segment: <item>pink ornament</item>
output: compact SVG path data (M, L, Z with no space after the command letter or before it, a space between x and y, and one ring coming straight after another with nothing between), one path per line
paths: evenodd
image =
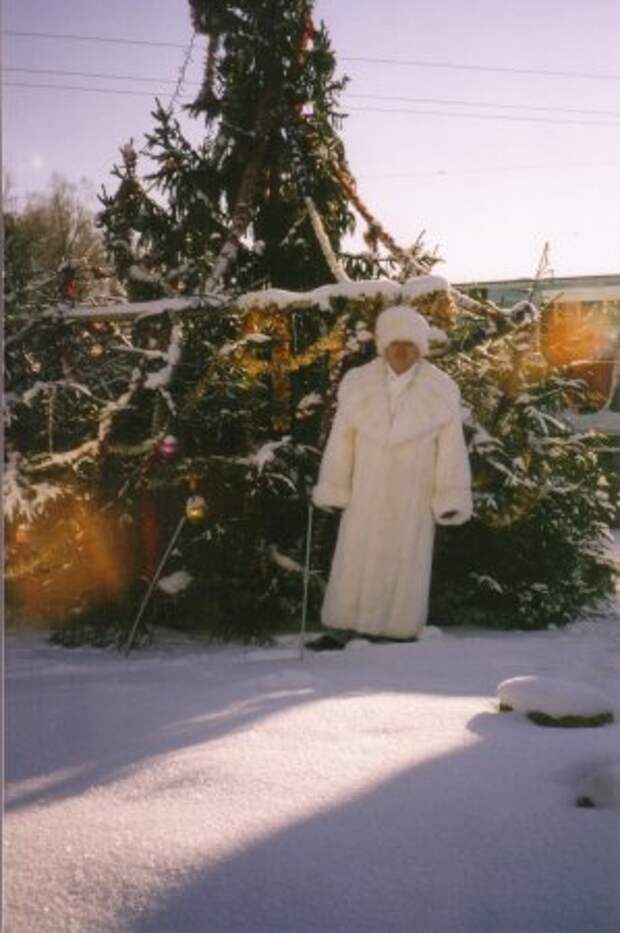
M179 443L176 437L172 435L167 435L158 443L158 453L165 459L173 459L179 454Z

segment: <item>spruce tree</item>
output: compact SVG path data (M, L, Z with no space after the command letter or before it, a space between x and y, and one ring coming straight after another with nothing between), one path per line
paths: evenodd
M236 3L190 0L193 27L208 40L203 86L189 110L205 124L204 141L191 146L173 112L157 104L141 160L133 141L122 147L115 192L102 192L101 226L111 258L131 304L102 311L72 307L65 294L42 294L28 304L23 288L11 294L7 356L9 378L6 487L9 553L16 599L28 613L51 608L64 644L83 637L125 640L141 599L169 544L174 544L143 620L198 627L213 637L263 640L298 620L307 505L343 372L371 358L373 319L388 303L411 300L436 328L432 360L458 380L467 409L465 425L475 477L476 516L468 525L438 535L432 614L437 622L529 627L566 622L610 592L613 574L603 540L616 496L598 461L597 439L576 437L562 415L586 390L569 372L553 369L540 350L541 315L528 302L506 312L457 292L436 276L419 295L415 277L432 271L437 259L418 240L406 250L397 244L360 198L338 132L342 119L334 58L325 26L313 23L311 0L248 0ZM316 523L312 557L311 615L317 616L337 520L327 515ZM358 217L366 226L367 252L343 255L340 242Z

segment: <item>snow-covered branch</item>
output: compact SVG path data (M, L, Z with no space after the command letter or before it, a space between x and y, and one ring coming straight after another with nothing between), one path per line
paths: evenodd
M170 342L167 351L160 356L167 362L164 366L155 372L149 374L144 383L144 388L151 390L164 390L170 383L172 376L182 356L182 340L184 331L181 323L175 323L171 330Z
M344 269L335 254L323 225L322 221L313 201L310 197L305 197L305 202L315 235L319 244L324 257L331 272L337 282L348 282L350 280Z
M169 313L172 315L199 311L209 308L219 307L230 299L226 295L206 293L205 294L172 298L162 298L149 301L111 304L105 307L97 307L85 304L71 306L66 303L60 304L43 312L42 319L51 318L67 321L81 321L88 323L111 321L128 321Z

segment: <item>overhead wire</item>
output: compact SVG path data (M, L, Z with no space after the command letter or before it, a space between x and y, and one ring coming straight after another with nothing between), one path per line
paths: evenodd
M620 111L610 111L587 108L574 108L554 107L537 105L490 102L486 102L458 99L412 97L392 95L362 94L345 92L345 97L349 99L393 101L423 104L469 106L488 108L550 112L589 115L620 117Z
M345 92L343 97L349 100L370 100L439 105L478 107L488 109L499 109L603 116L620 117L620 111L611 111L588 108L572 108L484 101L462 99L415 97L392 95L353 93ZM179 81L154 76L132 75L104 72L77 71L61 69L48 69L12 66L7 66L1 70L7 73L13 73L67 77L77 77L121 81L158 82L164 84L177 85ZM184 80L183 85L190 87L201 87L201 82Z
M185 49L187 44L163 41L136 39L131 39L124 37L112 37L75 34L55 33L6 29L1 30L2 34L16 37L31 38L40 38L52 40L77 41L83 41L104 43L133 45L163 48Z
M458 70L552 77L593 80L620 80L620 73L590 72L528 68L509 66L479 65L459 62L452 62L415 59L400 59L365 56L351 56L341 55L338 60L362 63L440 69L454 69ZM162 41L91 35L5 29L0 32L5 35L28 38L41 38L51 40L80 41L147 46L151 47L185 49L187 44Z
M498 73L535 76L595 80L620 80L620 73L586 72L524 68L505 66L473 65L464 63L382 58L359 56L339 56L339 61L345 61L365 63L426 68Z
M593 120L589 121L583 121L545 118L532 116L525 116L521 117L502 114L491 115L485 114L457 113L458 112L413 109L391 108L349 107L347 111L356 112L415 115L492 121L521 122L554 125L568 125L586 127L605 127L620 128L620 122L613 122Z
M133 96L144 96L152 98L162 96L170 92L162 90L159 96L155 91L144 91L113 88L92 87L61 84L63 85L44 83L16 82L9 81L4 83L4 87L12 87L42 89L59 91L89 92Z
M1 69L4 72L43 75L105 79L124 81L149 82L160 82L164 84L176 85L179 79L167 79L153 76L133 75L129 75L106 72L87 72L59 69L53 69L31 68L12 66L8 66ZM199 87L201 82L185 82L188 84L192 84Z
M545 124L550 125L568 125L586 127L597 127L620 128L620 122L592 120L570 120L531 116L514 116L503 114L462 113L451 111L442 111L426 109L365 107L349 106L347 112L358 113L395 114L479 120ZM162 90L159 94L155 91L146 91L78 85L8 81L3 86L11 87L94 93L101 93L117 95L154 97L165 96L167 92Z
M360 177L368 178L373 177L396 179L415 178L448 177L470 175L485 175L497 173L520 171L535 171L551 169L576 168L607 168L620 166L620 156L618 160L600 161L542 163L534 164L490 165L479 168L458 170L438 169L433 171L415 172L399 172L381 173L377 175L373 173L360 172Z

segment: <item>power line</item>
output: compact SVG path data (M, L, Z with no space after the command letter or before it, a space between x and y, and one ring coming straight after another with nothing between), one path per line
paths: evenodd
M146 46L164 48L185 49L187 44L147 40L130 39L122 37L108 37L87 35L69 34L61 34L42 32L12 30L2 30L2 34L18 37L33 38L40 38L53 40L74 41L83 41L118 44Z
M159 95L155 92L121 89L116 89L96 87L90 87L71 85L43 84L20 82L6 82L4 87L12 87L40 89L59 91L88 92L102 93L118 95L135 96L145 96L152 99L158 96L164 96L170 91L162 91Z
M362 99L388 101L396 101L422 104L469 106L488 108L519 110L528 110L546 112L552 112L589 115L620 117L620 111L606 111L602 110L552 107L524 104L510 104L454 99L404 97L388 95L358 94L344 93L348 99Z
M359 177L377 177L395 179L441 177L450 177L468 175L484 175L517 171L546 170L568 168L597 168L620 167L620 161L605 161L601 162L570 162L527 164L519 164L499 166L487 166L482 168L464 169L456 171L444 169L440 169L433 171L405 173L381 173L377 175L365 172L359 173Z
M476 65L454 62L382 58L362 56L339 56L339 61L439 69L447 69L512 74L534 75L548 77L572 78L592 80L620 80L620 73L581 72L498 66ZM184 44L147 40L129 39L122 37L110 37L75 34L62 34L43 32L13 30L2 30L3 34L17 37L38 38L68 41L83 41L184 49L188 46Z
M586 127L596 126L601 127L615 127L620 129L620 122L588 121L579 121L533 117L521 117L499 114L495 115L459 113L447 111L421 110L414 109L350 107L347 111L356 112L415 115L493 121L522 122L553 125L568 125Z
M620 80L620 74L613 73L560 71L537 69L518 68L502 66L494 66L474 65L452 62L442 62L418 60L405 60L384 58L339 56L339 61L359 62L363 63L395 65L439 69L446 69L513 74L531 75L553 77L587 79Z
M353 112L397 114L483 120L487 121L520 122L554 125L568 125L586 127L603 127L620 128L620 122L564 120L535 117L467 113L461 113L446 111L393 108L349 107L346 112ZM166 95L165 90L160 93L134 90L105 88L99 87L43 83L17 82L10 81L5 83L5 87L11 87L93 93L100 93L129 96L144 96L152 98Z
M620 117L620 111L610 111L582 108L549 107L525 104L500 103L455 99L412 97L391 95L347 93L343 97L351 99L404 102L422 104L467 106L525 111L529 110L544 112ZM86 72L58 69L47 69L16 67L5 67L4 72L29 74L116 80L120 81L159 82L163 84L176 85L178 81L152 76L130 75L110 73ZM200 87L202 83L185 81L185 86Z
M154 76L150 77L135 75L123 75L111 73L84 72L58 69L47 69L16 67L6 67L1 70L4 72L17 72L25 74L45 75L92 78L142 82L159 82L165 84L176 85L178 80L167 79ZM186 82L198 87L200 86L200 82Z

